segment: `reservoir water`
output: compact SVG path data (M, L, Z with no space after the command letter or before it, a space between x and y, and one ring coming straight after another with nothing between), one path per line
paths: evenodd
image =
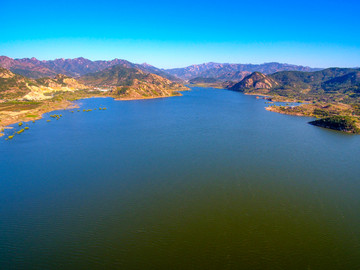
M360 137L320 128L307 124L310 118L289 116L265 111L265 101L236 92L207 88L193 88L181 97L148 100L116 101L110 98L97 98L78 101L80 112L68 110L58 111L64 116L56 121L47 114L41 120L29 124L30 128L10 141L0 140L0 269L7 269L360 269ZM107 110L82 111L106 106Z

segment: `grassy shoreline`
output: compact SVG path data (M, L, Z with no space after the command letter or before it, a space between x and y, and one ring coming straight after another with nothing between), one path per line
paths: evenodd
M4 136L5 129L11 129L10 125L22 122L26 123L27 122L34 121L42 119L44 114L54 111L67 109L78 108L74 101L82 99L93 98L112 98L119 101L142 100L173 97L183 95L178 91L173 91L174 95L164 96L153 96L131 97L121 97L107 93L96 94L90 93L79 93L75 92L69 93L63 93L63 96L57 98L52 100L46 100L34 102L32 101L7 101L0 103L0 137ZM184 92L189 90L180 90Z
M274 105L266 107L266 110L273 112L290 115L299 116L312 117L317 118L317 120L309 122L309 124L325 128L337 130L349 133L360 134L360 117L357 112L356 107L353 107L352 105L340 103L316 103L314 104L304 104L297 106L280 106Z
M24 122L24 123L38 120L42 119L44 114L53 111L67 109L76 108L77 106L73 103L69 101L64 101L51 104L47 104L49 103L39 105L39 107L33 109L16 111L16 106L13 111L0 110L0 131L3 131L6 129L11 129L10 125L12 125L20 122ZM2 132L1 132L0 137L6 135Z

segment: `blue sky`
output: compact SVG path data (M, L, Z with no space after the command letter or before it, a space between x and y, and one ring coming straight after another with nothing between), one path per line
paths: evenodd
M146 62L162 68L180 67L207 62L258 63L275 61L319 67L339 66L344 67L360 66L360 22L359 17L360 1L309 0L297 1L274 0L270 1L257 0L221 1L142 1L112 1L108 0L96 1L21 1L0 1L0 54L15 58L34 57L42 60L47 59L84 57L94 60L120 58L139 63Z

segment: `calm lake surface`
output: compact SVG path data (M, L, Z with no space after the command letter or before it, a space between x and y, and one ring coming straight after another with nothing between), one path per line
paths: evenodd
M87 99L79 101L81 112L61 111L62 119L48 121L50 113L41 120L29 124L30 129L10 141L0 140L0 269L7 269L360 269L360 136L345 134L320 128L307 124L310 118L289 116L265 111L265 101L235 92L206 88L195 88L179 97L152 100L116 101L110 98ZM82 109L92 109L107 106L107 111L82 112Z

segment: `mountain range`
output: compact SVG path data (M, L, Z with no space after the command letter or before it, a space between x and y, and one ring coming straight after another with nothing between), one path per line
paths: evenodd
M103 60L93 61L81 57L73 59L63 59L63 58L52 60L43 60L41 61L35 58L29 58L15 59L5 56L0 56L0 67L8 69L14 73L35 79L43 77L53 77L60 73L72 77L76 78L86 74L100 71L110 67L118 65L129 68L136 68L148 73L152 73L166 78L173 81L181 81L176 77L162 70L148 64L135 64L125 60L119 59L115 59L108 61Z
M260 72L266 74L271 74L280 71L307 71L307 72L320 70L320 69L288 64L276 63L267 63L255 65L256 64L243 64L215 63L211 62L207 63L198 65L194 65L183 68L167 69L166 72L184 80L190 80L198 77L203 78L212 78L216 79L220 81L239 81L241 80L253 72Z
M85 85L89 87L105 87L118 94L125 93L132 97L145 96L171 95L166 90L181 89L179 82L189 81L191 83L205 84L214 83L233 90L245 92L270 93L282 96L302 98L309 100L315 97L331 96L337 100L357 98L359 94L359 69L341 68L332 68L320 70L308 67L277 63L267 63L258 65L248 64L231 64L209 63L174 69L160 69L148 64L137 64L121 59L92 61L84 58L45 60L41 61L35 58L14 59L4 56L0 56L0 66L11 71L11 78L2 78L3 96L6 84L10 88L6 89L7 95L14 91L16 84L21 94L25 93L33 86L43 89L46 87L59 88L59 73L66 77L68 83L73 76L71 89L79 83L79 88L83 89ZM2 70L3 76L7 76L7 72ZM17 81L14 85L9 83ZM64 86L68 87L67 82Z
M148 64L135 64L123 59L103 60L94 61L80 57L72 59L39 60L35 58L29 58L15 59L5 56L0 56L0 67L8 69L14 73L36 79L43 77L53 77L60 73L69 76L77 78L89 73L97 72L113 66L120 65L129 68L135 68L147 73L155 74L170 80L178 82L191 80L197 77L210 78L214 78L220 81L239 81L253 72L257 71L265 74L269 74L280 71L314 71L319 69L295 65L276 63L267 63L258 65L248 64L208 63L198 65L194 65L183 68L169 69L161 69Z
M145 72L138 68L130 67L126 63L117 65L92 73L88 73L76 79L63 74L58 74L53 77L44 77L35 79L14 73L7 69L0 67L0 101L11 100L43 100L50 99L62 92L69 92L68 96L73 93L79 97L79 95L90 94L96 92L102 93L107 96L111 96L117 98L125 98L132 99L156 97L163 97L177 95L179 90L188 90L181 83L174 82L153 73ZM81 94L78 90L87 90Z
M0 58L0 102L6 110L12 110L10 118L5 114L1 115L3 125L26 119L24 108L18 106L38 106L36 113L37 117L48 110L65 106L69 106L69 100L95 96L102 97L110 97L122 99L140 99L181 95L177 92L188 89L181 83L186 82L200 85L225 88L250 94L272 96L264 98L274 101L307 101L303 106L269 106L266 110L289 114L316 117L329 117L331 118L313 124L354 133L360 132L360 68L331 68L320 70L307 67L275 63L268 63L260 65L226 64L210 63L199 65L194 65L186 68L165 70L146 64L135 64L125 60L117 59L109 61L93 61L83 58L40 61L34 58L14 59L4 56ZM47 102L38 102L43 100Z

